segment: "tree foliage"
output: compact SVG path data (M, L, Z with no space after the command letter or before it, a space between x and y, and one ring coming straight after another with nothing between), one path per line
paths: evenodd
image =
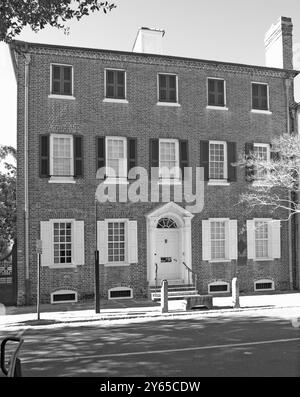
M253 153L247 156L242 156L237 164L238 165L252 171L252 181L249 185L248 191L240 195L240 203L245 204L248 208L252 209L256 207L268 207L272 213L279 209L288 211L287 219L296 213L300 213L300 209L298 206L298 196L300 193L299 179L300 175L300 137L297 135L291 135L285 134L277 138L273 139L271 146L272 150L272 155L270 160L263 160L258 156Z
M16 167L15 163L16 157L16 151L13 147L0 145L0 252L2 251L14 241L16 237ZM8 161L10 157L12 161Z
M8 43L16 36L20 34L23 28L28 25L32 30L36 32L47 26L50 26L65 30L67 34L68 28L65 23L75 17L78 21L83 17L88 15L93 12L101 10L106 13L116 7L115 4L96 0L8 0L0 0L0 41L4 41Z

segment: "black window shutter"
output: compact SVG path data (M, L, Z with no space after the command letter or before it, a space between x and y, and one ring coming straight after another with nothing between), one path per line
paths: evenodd
M101 168L105 166L106 161L105 160L105 137L97 137L96 148L97 146L97 171Z
M227 142L227 156L228 176L228 181L231 182L235 182L237 179L237 167L231 164L236 162L236 142Z
M157 167L157 171L158 171L159 163L159 139L155 139L151 138L150 141L150 168L153 167ZM156 179L158 179L158 172L153 173L155 174L151 174L151 178Z
M43 178L49 177L50 171L49 173L50 160L49 162L50 158L49 152L50 154L49 139L49 135L41 135L40 138L40 177L45 177Z
M250 182L253 180L254 176L254 166L246 166L245 169L245 173L246 181ZM246 159L250 157L254 150L254 146L253 142L249 142L245 144L245 151Z
M83 175L83 137L78 135L77 135L75 136L74 137L74 177L82 177Z
M179 143L179 148L180 162L180 166L182 174L182 180L184 177L184 168L189 166L189 162L188 145L188 141L186 140L180 140Z
M203 167L204 169L204 181L208 181L209 179L209 141L206 141L202 140L204 141L200 141L200 167Z
M137 139L135 138L128 138L127 143L127 152L128 172L137 165Z

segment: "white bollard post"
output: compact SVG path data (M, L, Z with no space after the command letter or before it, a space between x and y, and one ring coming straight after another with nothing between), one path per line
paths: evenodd
M164 313L168 313L168 282L167 280L163 280L162 282L161 293L161 312Z
M232 299L233 307L236 308L240 308L239 295L239 284L237 276L232 279Z

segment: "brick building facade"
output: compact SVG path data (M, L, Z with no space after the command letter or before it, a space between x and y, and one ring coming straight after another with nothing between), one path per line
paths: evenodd
M293 79L298 73L292 70L292 25L290 18L281 18L266 35L267 66L255 66L160 55L163 31L140 28L133 52L126 52L28 43L16 41L10 45L18 84L18 179L17 183L18 221L18 304L30 303L35 301L37 269L36 240L43 240L41 268L42 302L89 299L95 294L95 249L99 250L101 296L105 298L124 297L142 298L149 296L149 287L167 278L170 284L189 284L197 273L197 290L202 293L229 293L232 277L238 275L242 292L291 289L295 286L296 262L293 254L290 223L279 220L287 216L283 213L270 214L265 208L247 214L238 202L240 194L245 191L250 183L244 169L233 166L239 155L251 151L267 157L271 155L271 138L291 130L289 106L293 104ZM177 171L186 167L203 167L204 205L200 212L189 211L185 199L175 200L172 192L169 200L152 202L99 202L96 198L97 187L105 181L95 175L102 166L106 167L106 184L116 183L118 189L130 188L137 180L126 175L135 165L150 171L150 167L159 167L157 179L147 184L150 192L152 184L161 189L169 184L181 188L183 184ZM175 172L166 177L163 167ZM275 64L279 57L283 64Z

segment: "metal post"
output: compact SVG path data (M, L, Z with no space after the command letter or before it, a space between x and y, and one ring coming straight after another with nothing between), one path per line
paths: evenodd
M240 308L239 295L239 284L237 276L232 279L232 299L233 307L236 308Z
M40 320L40 263L41 255L39 252L37 255L37 320Z
M100 282L99 277L100 273L99 268L99 252L97 249L95 252L95 311L96 313L100 313Z
M161 293L161 312L164 313L168 313L168 282L167 280L163 280L162 282Z

